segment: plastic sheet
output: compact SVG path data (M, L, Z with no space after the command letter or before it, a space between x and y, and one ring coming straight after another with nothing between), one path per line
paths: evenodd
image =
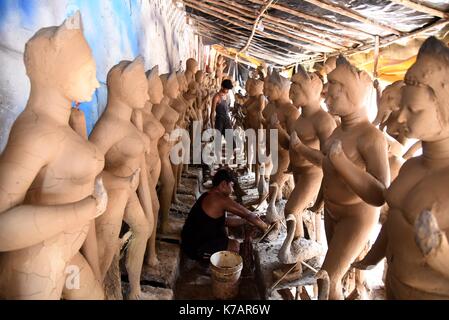
M266 12L266 16L289 22L293 28L302 32L289 31L288 28L267 18L263 19L259 29L263 33L257 33L250 47L250 51L259 53L259 59L271 56L271 63L279 65L286 65L305 60L309 58L346 50L374 43L374 36L378 34L381 38L391 36L393 32L372 24L368 24L349 17L320 7L303 0L277 0L274 4L320 19L323 23L300 17L272 7ZM387 0L320 0L326 3L349 9L367 18L404 34L414 31L436 22L439 18ZM250 37L252 25L247 24L247 28L242 28L187 6L187 12L193 15L200 20L209 22L227 34L232 34L232 29L236 30L235 41L215 35L211 36L219 44L241 50L245 43L242 39ZM224 10L228 10L245 18L254 21L247 15L259 12L261 7L260 1L248 0L238 0L230 1L227 7L225 1L217 1L203 1L202 3ZM442 11L449 11L449 0L427 0L420 3ZM246 7L249 11L243 11L231 3ZM331 22L341 24L345 28L336 28ZM238 20L220 13L220 15L234 21ZM311 40L309 41L300 40L298 36Z

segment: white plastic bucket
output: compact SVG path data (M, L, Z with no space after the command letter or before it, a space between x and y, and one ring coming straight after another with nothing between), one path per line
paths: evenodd
M210 258L212 275L212 288L214 297L222 300L231 299L237 296L239 291L239 282L241 273L243 266L243 260L241 256L236 253L229 251L222 251L214 253Z

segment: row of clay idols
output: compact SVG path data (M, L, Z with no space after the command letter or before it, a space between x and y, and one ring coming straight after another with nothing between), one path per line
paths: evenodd
M60 26L40 29L26 44L24 60L31 87L28 103L12 127L7 144L0 158L0 297L7 299L104 299L103 281L120 246L119 235L123 220L129 225L133 235L129 240L126 264L130 285L129 299L137 299L140 295L140 275L144 262L151 267L159 267L155 247L155 231L159 209L167 219L175 182L174 173L169 161L168 154L172 144L167 136L176 126L187 127L186 111L196 97L188 76L197 72L194 59L189 60L185 74L180 72L159 76L157 66L145 74L143 59L123 61L113 67L107 75L108 97L106 109L96 124L88 140L84 120L80 112L71 108L72 101L88 102L99 85L96 76L96 66L90 49L83 35L81 18L78 12ZM156 185L160 179L160 197L156 193ZM162 225L168 227L166 218Z
M296 185L285 207L288 235L279 253L280 261L288 265L309 255L299 244L304 234L302 212L317 198L313 209L317 210L324 203L324 217L328 249L322 268L330 278L329 287L319 280L320 290L328 290L330 299L343 299L342 279L352 266L362 269L371 268L386 256L388 264L386 286L388 299L434 299L449 298L449 250L446 236L449 228L449 215L447 211L449 195L445 186L449 172L449 82L446 75L449 71L449 48L433 37L425 42L420 50L417 61L408 71L404 80L387 87L379 100L379 112L374 124L369 122L364 103L373 85L367 73L358 70L341 57L337 59L335 67L329 69L328 82L325 88L318 76L301 70L289 81L275 72L264 79L248 79L247 127L279 128L278 170L270 176L270 163L265 164L262 174L270 178L269 207L266 215L272 223L280 219L276 212L275 201L282 196L282 187L292 173ZM365 259L357 263L379 219L379 208L383 204L384 224L378 239ZM408 137L420 140L404 155L403 147ZM422 143L423 155L411 159L414 152ZM324 95L329 114L320 108L320 100ZM302 270L298 266L290 278L298 277ZM388 135L375 127L379 124L387 128ZM315 231L314 240L320 241L319 229ZM276 271L274 276L280 276L283 272Z

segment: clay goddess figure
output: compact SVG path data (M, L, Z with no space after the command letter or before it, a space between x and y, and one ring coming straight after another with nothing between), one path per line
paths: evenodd
M165 234L169 233L169 212L172 201L175 184L175 179L173 170L170 159L170 151L176 141L171 141L169 135L175 128L175 126L179 118L179 114L171 106L180 93L179 84L177 78L176 73L171 73L173 74L160 76L163 83L163 90L164 96L161 103L153 106L153 113L165 128L165 136L159 140L158 148L161 161L160 188L159 195L161 219L161 232Z
M403 126L406 137L422 140L423 155L405 161L398 176L386 193L386 199L389 209L388 217L375 244L372 249L363 260L354 265L360 268L366 269L377 264L386 255L388 266L386 279L387 299L449 299L449 247L447 238L449 227L448 201L449 197L447 186L449 175L449 84L447 76L449 69L449 49L445 44L431 36L423 44L419 51L416 63L406 72L400 110L397 120Z
M128 224L133 233L128 246L126 265L130 286L129 299L139 299L141 294L140 285L140 278L147 242L153 229L153 213L145 160L145 155L148 151L150 144L149 138L130 121L134 110L142 110L148 100L148 81L145 75L144 64L140 57L133 61L122 61L110 70L107 77L108 93L108 102L104 112L96 124L89 139L105 154L105 172L114 177L114 182L106 186L109 196L109 202L106 212L96 220L97 237L99 250L101 272L104 279L119 245L119 235L123 220ZM138 196L135 189L138 188Z
M299 151L312 162L318 165L322 165L324 175L323 180L324 214L326 235L328 243L328 250L322 268L329 274L330 282L329 299L343 299L342 279L352 263L361 253L368 241L369 237L379 218L379 212L378 207L384 203L383 192L388 185L390 176L386 140L381 132L369 122L364 104L367 95L372 85L371 80L367 73L356 69L340 56L337 60L337 68L328 75L329 84L326 101L330 114L341 117L341 126L337 127L324 144L323 153L305 146L294 134L292 138L292 147ZM323 284L319 282L321 289Z
M293 132L300 139L301 143L296 145L290 149L290 165L295 181L295 187L287 202L285 209L285 216L286 218L291 214L295 215L296 226L293 240L304 237L302 214L305 209L313 202L319 191L323 174L321 167L316 165L309 161L301 153L302 146L319 150L323 149L325 143L336 127L336 124L332 116L323 110L320 106L321 94L323 85L321 79L314 73L307 73L301 66L298 72L292 78L292 84L290 90L290 97L295 105L302 110L301 114L293 125ZM295 278L294 272L290 276ZM300 267L297 274L300 275Z
M99 273L95 269L95 261L89 261L80 252L81 247L95 250L96 244L85 240L92 222L106 210L107 195L99 176L104 166L104 157L100 150L78 134L69 125L72 101L82 102L89 101L99 84L96 78L96 66L90 49L83 35L79 11L60 26L40 29L26 44L24 56L26 71L31 83L31 91L27 105L12 127L6 147L0 157L0 299L104 299Z

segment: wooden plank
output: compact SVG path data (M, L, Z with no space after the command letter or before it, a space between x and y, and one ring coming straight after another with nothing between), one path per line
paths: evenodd
M416 11L421 12L444 19L449 19L449 13L436 9L430 7L423 4L408 0L389 0L395 3L400 4L404 6L412 9Z
M283 5L275 4L272 8L292 15L298 17L317 23L325 25L341 30L351 32L362 35L365 37L367 36L371 37L373 34L367 32L361 29L356 28L345 25L323 17L319 17L308 14L303 12L296 9L295 10ZM247 0L253 3L259 4L263 4L263 0Z
M400 31L384 24L376 21L370 18L368 18L360 14L356 11L351 9L328 3L318 0L303 0L323 9L345 16L365 24L370 25L396 35L401 35Z
M225 15L247 23L252 25L252 21L248 19L242 17L236 14L199 2L196 0L183 0L184 4L195 9L211 15L226 21L233 23L249 30L252 30L252 28L248 26L234 20L226 19L221 15ZM288 36L304 42L322 47L323 51L333 52L335 48L330 47L322 43L302 37L298 36ZM307 45L301 45L286 38L274 35L277 39L277 40L297 46L301 46L309 50L314 51L318 51L316 47L311 47ZM270 38L270 34L257 30L256 29L256 33L263 35ZM284 35L283 33L276 29L268 26L265 28Z
M272 4L274 0L269 0L261 9L259 13L254 22L251 32L251 34L248 39L246 44L245 45L238 53L238 54L246 51L249 47L252 40L254 36L259 23L261 19L265 13L269 8Z

